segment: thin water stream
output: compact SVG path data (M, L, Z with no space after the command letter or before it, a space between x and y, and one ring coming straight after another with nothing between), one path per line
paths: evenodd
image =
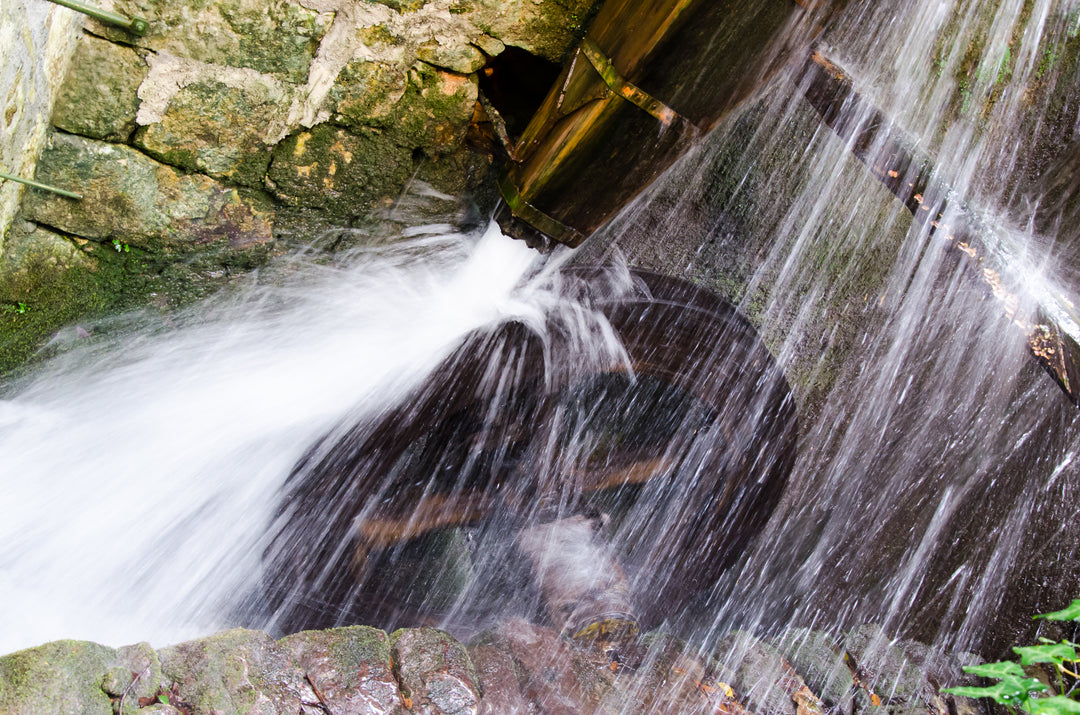
M630 506L609 513L639 610L706 641L737 626L768 631L792 624L840 628L868 621L951 648L1000 648L1031 613L1058 607L1079 585L1075 409L1028 357L1024 339L960 254L911 218L802 99L795 67L779 76L576 254L546 259L490 230L484 236L425 233L328 260L299 255L212 303L166 321L134 318L112 338L79 338L30 378L8 387L0 406L0 603L0 653L56 638L85 638L113 645L148 639L158 646L235 623L280 626L290 614L251 604L251 591L290 559L276 560L287 479L334 452L338 436L438 398L422 386L468 334L497 325L519 324L531 331L548 380L573 385L537 425L549 439L527 442L510 462L543 465L544 473L571 473L619 434L595 428L619 409L629 425L643 399L670 438L663 486L643 479ZM937 173L1010 247L1006 262L1029 284L1069 297L1075 190L1061 180L1077 147L1079 5L1066 0L849 3L819 39L870 100L935 160ZM590 412L589 394L613 395L623 388L567 380L560 370L617 365L635 386L633 357L612 341L612 315L556 274L563 263L611 262L618 266L608 287L616 294L634 284L623 261L698 282L733 302L754 322L793 386L800 416L798 455L775 510L734 566L714 577L708 568L725 528L721 514L704 528L677 531L700 516L719 445L750 441L705 394L694 409L659 398L615 398ZM528 497L554 495L560 515L604 511L579 495L604 491L576 483L574 490L500 491L499 531L462 532L439 544L438 577L459 589L438 604L437 618L465 630L479 603L515 576L493 577L508 546L494 537L529 524ZM482 369L484 381L512 396L526 370L504 356ZM685 572L704 569L711 578L689 589L666 590L673 564ZM715 354L716 345L685 332L676 335L684 350ZM533 423L491 419L510 443ZM415 556L405 538L391 542L391 565ZM413 478L407 450L384 473ZM417 445L415 465L446 464ZM452 554L479 553L498 555L464 565ZM535 594L526 590L514 608L535 609ZM653 504L692 504L650 515ZM331 622L351 615L337 603ZM379 492L385 502L406 492Z
M960 210L976 214L985 232L975 238L1001 262L970 260L976 250L952 244L926 223L918 223L804 101L796 70L779 78L610 226L593 259L617 246L632 262L690 275L734 299L759 324L799 392L805 438L783 502L749 556L717 590L715 628L721 632L735 623L768 631L792 622L850 626L870 619L907 635L962 648L1004 649L1030 614L1069 600L1077 588L1075 410L1032 361L1013 316L1033 309L1038 295L1074 296L1075 181L1080 93L1080 7L1075 2L849 3L819 37L817 48L851 75L867 106L877 106L917 153L933 158L935 180L949 187L950 210L944 225ZM990 269L1010 273L1014 285L1026 286L1007 310L983 281Z

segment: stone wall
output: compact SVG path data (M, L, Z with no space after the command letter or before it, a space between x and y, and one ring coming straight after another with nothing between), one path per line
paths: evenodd
M32 177L35 163L44 143L54 98L66 69L80 23L75 13L41 2L24 3L14 2L0 6L0 40L4 61L0 69L0 99L3 109L3 130L0 134L0 171L25 178ZM25 187L13 181L0 181L0 252Z
M0 265L0 371L19 363L60 325L87 315L146 305L174 306L222 286L233 276L330 229L353 226L394 202L409 185L431 186L440 195L462 196L486 184L491 159L465 148L465 136L477 105L479 70L511 45L557 62L574 42L594 0L380 0L275 0L271 3L237 0L219 3L116 0L106 8L148 21L149 31L142 37L89 19L75 46L72 67L59 90L50 132L35 173L39 181L83 194L80 201L37 190L27 192Z
M935 652L912 641L893 642L876 626L863 626L839 637L806 629L792 629L769 642L738 631L727 636L712 655L703 655L671 635L650 634L614 661L610 655L580 647L548 628L513 619L481 634L468 646L435 628L403 629L390 633L364 626L300 632L275 641L264 632L239 629L157 650L145 643L115 649L88 642L60 641L0 657L0 713L76 712L81 713L228 715L243 713L284 713L352 715L397 713L510 715L531 713L624 714L636 713L754 715L976 715L973 701L939 693L939 688L966 680L959 664L969 660Z

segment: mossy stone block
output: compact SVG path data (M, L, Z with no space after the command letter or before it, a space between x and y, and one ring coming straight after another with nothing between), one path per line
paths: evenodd
M159 653L163 675L169 681L177 684L176 690L183 701L191 704L195 712L247 713L252 712L300 712L302 695L307 689L302 673L291 665L284 649L268 635L260 631L233 629L208 637L161 649Z
M303 631L281 639L281 645L318 691L323 700L332 712L344 714L366 712L395 713L402 712L400 692L392 671L389 638L384 631L366 626L352 626L319 631Z
M564 55L584 33L594 8L599 6L598 0L550 0L546 2L535 2L531 0L477 0L472 6L469 16L476 27L506 44L518 47L555 62L561 62Z
M393 124L387 128L399 144L420 149L430 156L437 156L459 148L463 143L478 95L478 84L475 76L448 72L420 63L411 70L409 84L393 115Z
M164 163L250 186L260 185L270 160L271 148L264 138L265 128L281 119L280 115L288 109L288 94L279 83L266 76L256 76L236 86L215 80L196 81L181 88L173 97L161 120L140 129L134 143Z
M417 48L417 58L427 63L443 69L462 74L469 74L477 71L486 63L486 56L480 49L468 43L466 38L458 37L454 38L435 38Z
M457 150L461 147L473 113L478 93L478 84L475 76L448 72L422 62L418 63L407 72L400 67L380 62L361 60L352 62L343 69L329 96L334 105L335 121L350 127L368 127L378 129L389 139L400 146L420 149L431 157Z
M22 224L10 233L0 258L0 301L17 302L26 296L28 288L36 283L57 279L71 269L95 270L96 263L90 255L78 247L74 242L48 230L29 224Z
M55 101L52 117L53 125L65 131L107 141L124 142L130 137L135 127L135 117L139 106L138 89L148 72L146 62L132 49L84 33L79 39L68 71Z
M784 631L773 643L814 692L819 695L825 704L841 713L852 713L857 704L860 711L871 704L865 691L857 688L851 671L845 660L844 651L833 637L828 633L805 628L793 628Z
M207 176L185 174L155 161L131 148L63 134L53 134L38 164L37 180L59 186L76 188L84 197L80 201L42 192L26 192L23 203L24 218L70 234L99 241L116 240L148 250L189 249L220 241L236 248L272 241L272 207L254 198L241 196L236 189L226 187Z
M352 126L391 126L397 104L405 93L408 83L408 74L405 68L388 62L359 59L349 63L340 71L328 96L334 107L336 122Z
M149 21L149 32L141 38L133 38L123 30L95 22L91 23L94 33L120 41L135 42L136 46L208 63L256 70L292 83L303 83L321 40L333 20L333 13L319 13L289 0L225 0L213 3L202 0L196 2L178 3L171 0L118 0L112 4L114 10L131 17L139 17Z
M351 131L343 127L325 124L289 137L276 147L267 175L269 188L278 198L294 206L320 209L336 217L345 218L360 216L370 211L381 198L389 200L400 192L413 172L413 157L411 148L396 143L384 133L370 130Z
M8 715L35 715L41 713L79 713L83 715L111 715L113 711L110 698L101 688L103 676L114 662L117 653L113 649L93 643L78 641L56 641L42 646L21 651L0 658L0 711Z
M477 712L480 698L478 677L468 652L464 645L445 632L434 628L400 629L391 635L391 654L397 679L408 708L434 715L442 713Z

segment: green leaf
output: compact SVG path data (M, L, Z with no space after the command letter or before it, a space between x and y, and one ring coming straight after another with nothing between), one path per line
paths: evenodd
M1080 715L1080 703L1065 696L1053 696L1045 698L1033 698L1029 699L1025 706L1026 710L1034 715Z
M1000 692L998 686L988 687L962 686L940 689L940 693L955 695L970 698L980 698L987 697L997 699Z
M1019 647L1014 647L1013 651L1020 655L1022 664L1027 665L1038 663L1051 663L1060 664L1067 661L1074 661L1078 658L1075 649L1067 643L1052 643L1037 646Z
M1035 616L1034 618L1044 618L1049 620L1062 621L1070 620L1075 621L1080 621L1080 598L1073 600L1071 604L1064 609L1050 613Z
M987 687L960 687L941 690L944 692L974 698L989 697L999 704L1011 706L1028 699L1028 693L1046 690L1046 686L1034 678L1019 678L1009 675L1001 679L997 684Z
M1015 662L1011 661L1002 661L969 666L965 666L963 670L968 673L978 676L999 679L1008 677L1025 678L1026 675L1021 666Z

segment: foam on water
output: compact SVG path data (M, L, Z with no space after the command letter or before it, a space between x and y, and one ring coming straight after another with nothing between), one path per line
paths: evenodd
M184 316L179 328L150 324L133 333L69 351L0 401L0 485L0 603L0 653L58 638L82 638L115 645L147 639L159 646L220 627L224 602L258 575L257 542L270 518L280 486L301 453L330 424L351 410L373 409L409 388L467 331L505 315L527 315L535 309L516 297L513 289L538 262L538 254L490 229L481 237L444 233L359 252L345 266L325 266L294 258L290 279L278 286L250 285L226 305L208 304Z

